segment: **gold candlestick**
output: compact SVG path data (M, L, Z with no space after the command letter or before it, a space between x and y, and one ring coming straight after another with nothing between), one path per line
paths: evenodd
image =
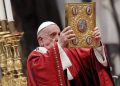
M27 77L24 77L24 75L22 71L23 70L22 65L20 51L20 40L23 34L23 32L17 32L16 28L15 27L14 21L9 21L7 24L9 25L7 25L6 25L6 21L2 21L1 23L1 27L2 29L0 33L0 65L2 69L2 76L3 74L1 82L2 86L27 86ZM9 31L7 31L7 26L8 26Z
M15 40L12 41L12 46L14 53L14 64L15 70L17 73L18 78L14 80L18 82L17 83L16 82L17 86L27 86L27 78L23 76L22 68L23 70L22 65L20 54L20 40L23 34L24 33L16 33L15 35L14 33Z
M6 59L5 55L3 51L4 51L3 48L3 42L4 41L0 40L0 64L2 72L2 77L1 82L2 86L7 86L6 79L7 81L7 75L6 77L7 73L7 66Z
M7 68L8 72L12 72L14 69L13 57L12 46L11 48L12 35L10 34L6 35L4 37L5 41L6 39L6 44L4 45L6 50L7 62Z
M13 35L9 34L2 37L5 39L5 46L4 44L6 53L7 61L7 70L8 82L6 82L10 85L8 86L15 86L14 83L15 83L14 80L15 76L14 78L14 62L13 57L12 46L11 48L12 44L11 44L13 37Z
M8 86L8 83L6 81L8 80L7 71L7 63L5 51L5 46L4 48L5 40L1 37L7 34L9 34L9 32L0 32L0 65L2 72L1 86Z

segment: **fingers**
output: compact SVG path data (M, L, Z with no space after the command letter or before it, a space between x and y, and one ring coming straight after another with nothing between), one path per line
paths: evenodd
M67 32L68 30L72 30L70 26L69 26L65 28L64 28L62 32L63 33Z
M92 35L93 37L100 36L101 36L101 35L100 31L94 31Z
M62 45L63 47L67 45L69 41L75 39L75 35L73 31L69 25L68 27L67 27L60 33L60 37L59 42L61 43L61 47Z
M68 27L67 27L62 31L60 35L62 35L64 38L69 39L73 38L74 40L75 35L73 31L69 25Z
M93 37L96 41L98 44L101 40L101 33L98 28L99 27L95 27L93 31L92 37L93 35Z
M70 29L63 34L67 35L72 34L74 33L72 29Z
M97 27L96 26L93 30L93 31L98 30L100 29Z
M97 39L101 39L101 36L96 36L93 38Z
M97 26L96 28L94 28L92 36L95 38L97 38L101 37L101 34Z
M72 34L68 34L66 35L63 33L62 32L60 36L61 40L65 41L69 41L70 40L75 39L76 35L74 33Z
M61 33L67 36L67 35L74 34L74 32L70 26L69 26L65 28Z
M71 34L67 36L67 38L68 40L75 39L75 34Z

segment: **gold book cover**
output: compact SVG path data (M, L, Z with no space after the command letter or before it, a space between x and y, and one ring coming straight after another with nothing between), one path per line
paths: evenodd
M96 6L95 2L88 2L84 3L85 2L81 3L66 3L65 6L65 16L66 26L71 26L73 30L76 35L76 39L72 41L69 42L68 47L71 48L75 48L79 47L86 48L91 48L99 46L101 44L97 44L93 38L92 39L92 34L94 27L95 29L96 23L96 14L95 10Z

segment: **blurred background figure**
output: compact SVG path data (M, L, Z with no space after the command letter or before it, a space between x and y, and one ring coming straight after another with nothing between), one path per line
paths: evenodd
M26 64L26 60L28 56L29 53L38 45L37 42L36 35L37 29L41 22L48 20L52 21L58 24L60 28L66 27L65 26L65 20L64 3L66 2L70 2L68 1L75 2L89 2L93 1L96 2L96 20L97 26L101 28L102 36L103 39L102 40L105 45L106 45L107 49L107 51L110 63L111 69L116 86L120 86L120 39L120 10L119 12L120 4L120 0L65 0L67 1L61 0L22 0L11 0L14 14L15 21L16 23L17 29L24 32L24 35L22 40L23 46L23 51L24 49L23 56L24 54L23 62L25 66ZM23 67L26 69L26 66Z

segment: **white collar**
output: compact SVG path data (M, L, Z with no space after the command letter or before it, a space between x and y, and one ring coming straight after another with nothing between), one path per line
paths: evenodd
M43 53L47 53L47 49L44 47L38 47L33 51L35 51L45 54Z

